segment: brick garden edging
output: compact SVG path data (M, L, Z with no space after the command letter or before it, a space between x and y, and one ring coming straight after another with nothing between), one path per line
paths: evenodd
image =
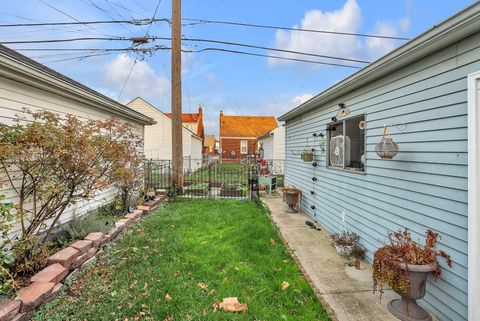
M65 281L78 272L84 269L92 264L98 255L102 252L101 248L131 226L139 221L144 214L156 210L160 203L165 200L165 196L161 195L142 206L137 206L133 213L128 213L124 217L115 223L115 227L107 233L95 232L86 236L84 240L78 240L67 247L48 257L48 266L30 278L31 284L17 292L16 300L0 299L0 321L23 321L30 320L36 308L45 303L52 301L60 291Z

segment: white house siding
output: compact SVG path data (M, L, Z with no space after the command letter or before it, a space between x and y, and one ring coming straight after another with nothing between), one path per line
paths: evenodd
M262 144L262 146L264 150L264 158L268 160L270 160L274 158L274 140L273 136L269 135L259 140Z
M264 151L264 159L272 161L271 165L272 167L271 169L274 174L282 174L284 171L285 149L285 129L284 125L274 129L267 135L262 136L259 140L262 144Z
M172 160L172 138L171 129L172 123L170 118L152 105L140 98L136 98L131 102L126 105L131 108L155 120L156 124L145 128L144 141L144 147L145 155L148 159L165 160ZM202 139L197 136L187 128L183 127L182 136L183 142L184 168L186 169L191 168L198 169L197 161L193 163L189 160L193 159L202 160Z
M436 52L328 103L288 121L286 125L286 184L300 188L303 192L302 209L333 233L345 228L359 234L363 245L368 249L367 258L371 261L374 250L380 246L388 232L407 227L416 239L421 237L429 227L442 235L439 246L452 256L453 268L447 268L441 259L442 277L437 283L430 280L427 288L428 292L422 303L442 320L467 320L467 86L467 74L480 70L480 34L477 33ZM326 168L326 157L317 151L316 159L320 166L316 167L301 160L298 151L306 147L306 138L315 133L326 133L326 126L337 111L339 102L343 102L351 112L350 116L366 114L366 175ZM402 133L396 128L392 128L392 136L399 146L401 152L391 161L381 161L373 149L382 136L384 124L400 124L406 123L406 132Z
M23 108L27 108L32 111L45 110L57 113L63 115L70 114L76 116L81 119L106 119L112 116L112 114L98 110L74 100L44 91L0 76L0 122L6 124L12 124L16 115L22 115ZM80 216L102 205L113 201L117 193L117 189L112 187L101 191L94 199L82 202L67 209L65 213L61 218L59 222L61 224L69 222L73 214ZM18 203L18 196L11 186L6 185L0 189L0 194L4 194L15 203ZM137 123L131 123L137 128L139 136L143 137L144 126ZM12 234L18 233L21 227L17 224L13 229ZM25 207L32 208L31 203ZM4 179L4 173L0 174ZM120 118L122 120L127 120Z

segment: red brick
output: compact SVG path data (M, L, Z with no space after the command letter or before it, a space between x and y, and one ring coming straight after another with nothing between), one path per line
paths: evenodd
M9 321L27 321L31 319L33 315L34 311L33 310L31 311L26 312L19 314L18 314L12 319Z
M121 229L117 227L115 227L107 233L106 236L107 237L109 241L113 240L114 238L118 236L118 235L121 231Z
M48 264L60 263L62 265L66 268L68 269L72 263L76 260L80 253L77 249L70 247L68 247L54 254L48 258Z
M136 221L138 221L142 215L142 212L138 210L134 211L136 212L130 213L125 215L124 218L129 219Z
M45 282L60 283L64 278L67 275L68 271L64 266L58 263L55 263L48 266L36 274L30 279L32 283L35 282Z
M93 245L93 241L89 240L79 240L70 245L70 246L76 249L80 252L80 255L86 253Z
M155 192L151 191L149 192L147 192L146 195L148 197L155 197L156 196Z
M72 264L70 267L71 270L75 269L80 266L89 258L88 256L88 252L86 253L84 253L77 258Z
M48 297L51 293L56 284L49 282L35 282L28 287L21 290L17 293L17 297L18 296L22 302L20 312L27 312L32 310L43 303Z
M84 262L80 268L80 270L82 270L95 263L96 259L97 259L96 256L93 257Z
M137 211L138 210L142 210L144 212L142 213L146 213L149 212L150 208L149 206L139 205L140 206L136 206Z
M97 248L94 248L90 249L87 253L87 260L94 256L97 252Z
M98 246L101 241L103 237L103 233L99 232L89 233L85 238L85 240L89 240L93 242L93 247L98 247Z
M14 316L18 314L20 308L21 302L17 300L18 301L4 299L0 299L0 321L7 321L11 320Z
M60 284L56 284L48 298L45 301L45 303L51 302L60 292L61 288L62 288L63 284L59 283Z
M116 227L123 226L123 228L124 228L130 225L131 224L131 220L127 219L121 219L116 222L115 221L115 225Z
M109 239L107 235L104 235L101 241L100 240L99 248L102 247L109 242L110 239Z

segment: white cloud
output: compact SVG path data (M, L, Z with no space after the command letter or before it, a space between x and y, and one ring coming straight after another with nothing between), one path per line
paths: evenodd
M349 37L330 34L323 34L295 31L290 31L278 30L275 39L276 48L311 53L349 57L361 47L361 42L355 37ZM356 32L362 23L362 16L360 7L355 0L348 0L341 9L330 12L325 12L318 10L311 10L307 11L300 24L293 26L294 28L323 30L331 31ZM268 62L270 66L274 66L282 64L293 64L293 62L275 59L270 58ZM288 57L299 57L298 55L290 54L281 54L281 56Z
M222 83L215 74L210 72L206 74L207 79L212 86L217 89L221 89L223 87Z
M374 38L369 38L365 40L358 37L293 31L278 30L275 37L275 47L280 49L347 58L366 59L372 60L397 47L399 43L393 40ZM350 33L361 33L360 29L363 20L362 11L356 0L347 0L341 9L331 11L311 10L307 11L300 24L292 26L294 28L333 31L338 31ZM410 19L406 17L396 22L386 21L377 22L373 34L382 34L390 36L398 36L400 33L408 30L410 26ZM286 53L281 53L275 52L274 54L278 56L311 59L327 62L340 62L337 60L317 58ZM290 64L297 64L297 62L268 58L268 65L272 67ZM310 66L317 68L321 66L312 64Z
M266 105L265 110L266 113L272 115L277 116L277 117L294 108L298 106L311 98L315 95L309 93L305 93L293 97L289 99L280 98L276 98L272 100Z
M162 75L156 74L150 65L145 61L137 61L132 71L134 59L125 54L118 55L114 60L107 63L105 67L106 72L104 76L104 83L110 88L114 88L117 94L120 92L131 70L132 72L127 83L126 84L122 96L126 100L139 96L149 99L156 99L160 96L166 95L170 89L170 81Z

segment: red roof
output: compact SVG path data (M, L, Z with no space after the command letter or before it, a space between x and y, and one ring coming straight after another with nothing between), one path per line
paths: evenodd
M273 129L278 127L277 121L274 116L225 116L220 112L220 137L248 137L255 138L260 136L268 132Z
M197 124L198 123L196 135L202 138L204 138L203 117L203 111L201 106L199 106L198 111L198 113L183 113L182 116L182 123L193 123ZM169 113L164 113L167 117L171 118L173 114Z

